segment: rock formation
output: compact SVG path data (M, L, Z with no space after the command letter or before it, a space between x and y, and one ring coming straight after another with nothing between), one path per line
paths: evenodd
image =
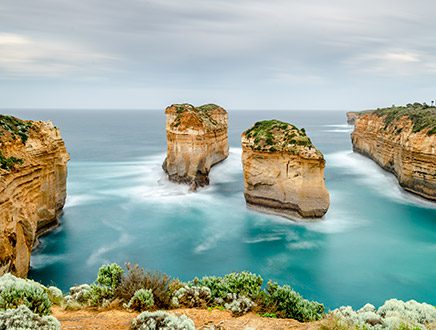
M354 125L355 123L355 121L359 115L359 112L347 112L346 115L347 119L347 123L350 125Z
M401 186L405 189L428 199L436 201L436 108L416 103L401 107L395 107L363 112L358 116L352 136L353 150L367 156L372 159L383 168L393 173L398 179Z
M10 116L0 116L0 275L6 272L11 272L19 276L26 276L29 268L31 251L38 237L54 227L58 225L58 217L62 211L66 196L67 161L69 157L59 132L50 122L23 121Z
M329 207L329 194L325 186L324 173L325 160L320 151L316 149L303 129L299 129L290 124L275 120L258 122L242 134L242 157L245 193L244 193L247 204L262 210L291 218L313 218L322 217L327 211Z
M208 175L211 167L228 157L229 150L228 141L228 133L227 112L222 108L213 104L204 105L199 107L195 107L189 104L175 104L166 108L165 112L166 116L167 156L163 164L163 168L171 181L181 183L189 184L192 190L209 184L209 179Z

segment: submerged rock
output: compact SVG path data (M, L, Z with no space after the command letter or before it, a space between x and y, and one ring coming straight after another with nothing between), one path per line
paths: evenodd
M384 169L391 172L397 177L400 184L404 189L436 202L436 108L416 103L401 107L393 107L360 113L355 122L355 128L352 134L353 150L372 159Z
M209 184L209 174L210 168L228 157L229 150L228 141L228 116L226 111L222 107L212 104L195 107L189 104L175 104L166 108L165 112L166 116L167 156L163 164L163 169L167 173L170 180L174 182L188 184L191 190L195 191L197 187L201 187Z
M312 143L303 128L300 130L291 124L276 120L260 121L242 134L242 157L245 191L244 195L248 205L253 206L265 211L274 213L291 218L315 218L322 217L327 211L329 207L329 194L325 186L324 173L325 160L322 154Z
M11 272L21 277L26 276L29 268L31 251L39 236L58 225L58 218L62 211L66 197L67 162L69 157L59 131L51 122L25 121L9 116L0 116L0 275L6 272Z

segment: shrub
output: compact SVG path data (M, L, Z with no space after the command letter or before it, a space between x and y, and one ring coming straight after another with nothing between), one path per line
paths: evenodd
M65 297L67 304L71 304L76 303L81 304L79 305L87 304L89 299L89 293L91 290L91 286L87 284L81 284L83 285L74 286L70 288L70 294Z
M377 311L374 306L368 304L356 312L349 306L341 307L333 311L332 314L349 324L352 324L359 328L374 329L395 329L399 330L416 329L425 329L425 325L436 322L436 309L431 305L423 303L419 303L413 300L406 302L396 299L392 299L386 301Z
M31 280L18 278L10 274L4 274L0 279L0 310L3 310L16 308L21 305L25 305L33 312L42 315L46 315L50 314L51 303L50 301L45 287L38 283Z
M288 285L280 286L276 283L269 281L267 287L267 294L264 303L268 312L275 313L280 317L287 318L292 318L304 322L318 320L322 318L324 314L324 306L318 302L310 301L305 299Z
M131 329L136 330L153 330L157 329L178 330L195 330L195 326L194 322L185 315L179 316L162 311L158 311L154 312L144 312L139 315L133 320L131 325Z
M115 292L115 296L128 303L138 289L151 289L153 294L155 306L162 309L168 309L171 305L171 296L172 290L171 286L173 282L168 275L158 272L146 272L137 265L133 265L127 264L127 273L122 276L120 284Z
M32 330L36 329L41 330L60 330L61 326L58 320L52 316L41 316L32 312L29 308L24 305L22 305L17 308L13 309L9 309L0 312L0 329L19 330Z
M247 272L241 272L239 273L232 273L228 274L223 277L207 276L200 279L196 278L189 284L196 286L207 286L211 291L211 296L213 299L218 298L226 298L229 293L249 297L247 298L256 299L260 293L263 280L261 276Z
M47 293L49 298L52 303L56 305L60 305L63 303L64 299L62 291L58 288L53 286L51 286L47 288Z
M235 294L229 294L227 298L231 301L229 303L225 303L224 306L226 309L231 311L234 316L239 316L248 313L255 305L255 303L250 299L244 296L239 296Z
M93 284L90 286L90 290L86 293L85 298L90 306L104 306L109 304L112 299L113 301L114 295L114 290L110 287L101 285Z
M175 292L172 299L172 306L177 308L178 307L183 307L192 308L196 307L205 308L208 306L211 301L211 290L205 286L201 287L195 286L184 286Z
M110 264L108 264L104 265L99 268L96 282L101 285L109 287L113 289L116 289L119 285L121 281L124 271L118 264L114 263Z
M139 290L135 292L135 293L127 305L127 308L135 310L140 311L146 310L154 305L153 293L150 289L146 290L147 289L139 289Z

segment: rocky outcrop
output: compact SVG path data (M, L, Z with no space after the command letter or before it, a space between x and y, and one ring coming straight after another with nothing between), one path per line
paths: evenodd
M347 119L347 123L350 125L354 125L356 120L358 117L359 116L359 112L347 112L346 115Z
M381 109L375 111L362 113L355 122L355 128L352 134L353 150L369 157L386 170L391 172L397 177L400 184L404 189L436 202L436 108L415 104L404 107L397 107Z
M163 164L163 168L171 181L190 185L192 190L209 184L209 172L211 167L228 157L229 150L228 141L228 119L227 112L221 107L211 104L195 107L189 104L175 104L165 108L166 120L167 156Z
M258 122L251 128L242 134L242 159L245 191L244 193L247 204L261 210L281 215L292 219L305 218L315 218L322 217L327 211L329 207L329 194L325 186L324 173L325 160L320 151L315 148L303 129L300 130L293 125L275 120Z
M66 196L67 161L69 157L59 132L50 122L40 122L24 121L8 116L0 116L0 274L11 272L19 276L26 276L29 268L31 251L38 237L58 225L58 218L62 210Z

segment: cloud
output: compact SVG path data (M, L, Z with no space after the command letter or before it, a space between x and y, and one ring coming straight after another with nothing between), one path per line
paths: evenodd
M13 77L20 76L60 76L70 74L83 72L90 67L94 69L102 69L109 62L115 60L113 57L88 49L80 45L69 42L37 38L26 36L21 34L9 33L0 33L0 72L5 76Z

